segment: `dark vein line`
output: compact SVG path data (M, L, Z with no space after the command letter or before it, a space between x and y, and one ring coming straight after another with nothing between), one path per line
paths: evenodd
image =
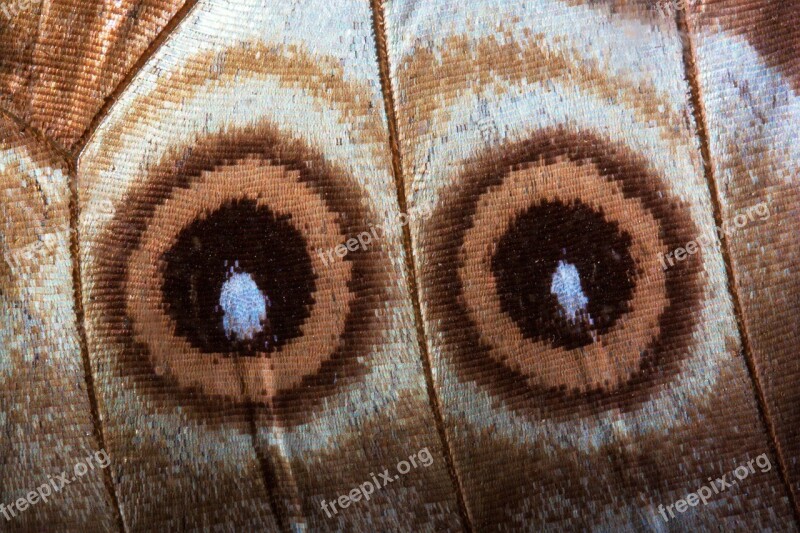
M165 44L169 38L192 11L197 4L199 0L187 0L159 33L114 89L106 98L102 106L79 139L74 143L71 151L73 155L75 164L97 130L108 115L119 98L127 89L146 64ZM282 531L291 531L288 519L281 511L281 507L274 489L276 481L276 470L267 449L267 455L261 453L257 440L257 425L256 414L252 409L248 409L247 415L249 427L253 444L253 449L260 466L260 473L268 498L267 504L279 525ZM74 259L75 263L80 264L76 255ZM83 316L80 320L83 329ZM79 287L80 279L75 283Z
M71 153L57 142L38 129L32 126L13 112L0 106L0 114L5 116L16 124L20 129L33 136L39 142L47 146L58 155L62 157L65 163L69 164L73 161Z
M245 409L245 414L248 425L248 431L255 456L258 463L260 476L264 486L264 490L267 496L267 506L271 512L279 529L283 533L293 533L291 512L282 503L283 493L280 489L279 472L279 461L275 460L270 452L269 446L262 446L258 436L259 426L258 422L259 418L257 410L253 403L248 403ZM237 359L235 367L242 393L246 395L249 393L246 381L246 370L240 359ZM270 422L274 422L274 417L270 415Z
M685 74L690 86L690 105L694 118L701 146L704 174L710 190L716 227L722 227L723 215L720 192L714 174L707 118L704 107L698 67L696 61L696 51L687 14L690 7L688 0L681 0L681 9L676 9L676 22L682 39ZM796 524L800 524L800 509L797 496L792 489L784 456L778 440L776 431L769 415L765 393L759 379L746 322L744 318L740 296L740 288L737 282L729 243L726 235L719 235L729 288L732 296L736 321L743 348L743 353L756 394L758 412L768 434L772 451L778 460L779 466L778 470L792 505Z
M132 67L128 73L108 96L103 105L79 140L74 144L69 152L60 147L59 153L66 156L70 171L70 202L71 256L73 267L73 279L75 307L81 352L95 435L101 449L106 449L105 440L97 399L97 393L92 372L85 328L85 316L82 297L82 284L80 254L80 242L78 234L78 226L80 213L77 178L77 162L82 151L97 128L102 122L118 98L125 90L139 71L196 4L197 0L187 0ZM110 468L104 470L104 480L113 504L117 509L120 531L127 532L123 511L117 495Z
M271 509L280 530L285 533L293 532L290 513L281 502L281 494L279 494L279 485L278 466L273 459L268 446L261 446L258 436L257 414L254 407L250 406L247 409L247 415L253 448L260 467L260 471L268 498L268 505Z
M448 471L455 489L460 514L465 531L471 532L474 530L465 500L461 483L452 455L446 432L440 404L432 374L432 363L428 349L427 339L421 310L418 284L416 279L415 258L410 228L407 224L402 227L405 252L405 262L413 306L415 323L430 404L441 441ZM401 212L408 213L406 193L392 85L387 41L382 0L370 0L372 6L373 26L381 85L388 125L390 146L392 157L392 168L396 184L398 200Z
M55 141L36 128L31 126L12 112L0 107L0 114L5 116L12 121L23 131L32 136L38 141L48 147L62 158L67 167L69 180L70 252L72 264L73 299L75 303L76 325L81 356L86 384L94 437L99 448L106 451L105 441L97 403L93 378L89 359L84 326L84 316L81 296L80 269L78 247L77 228L78 216L76 175L74 161L68 151ZM127 531L121 508L116 493L112 475L111 468L105 468L102 474L104 485L113 506L116 510L116 519L118 527L123 533Z
M100 448L108 453L97 398L97 393L89 355L85 325L85 315L82 297L82 282L80 256L80 243L78 234L79 216L79 205L76 164L70 159L69 163L70 203L69 207L70 217L70 243L72 263L73 297L75 304L76 322L87 390L93 424L94 434ZM120 529L123 533L127 531L122 508L116 493L116 487L113 481L112 472L113 468L104 468L103 473L104 482L113 504L117 511L117 520Z

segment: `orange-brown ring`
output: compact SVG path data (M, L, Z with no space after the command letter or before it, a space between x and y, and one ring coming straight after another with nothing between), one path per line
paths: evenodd
M183 387L195 387L207 394L228 396L241 400L267 402L279 391L296 386L304 376L318 371L324 359L335 351L353 296L348 290L343 297L336 298L335 288L346 286L351 274L351 262L335 261L326 267L315 251L331 249L348 238L344 235L329 230L338 228L334 214L328 211L321 198L299 180L300 174L258 159L245 159L234 165L219 167L211 172L205 172L187 188L176 189L168 200L158 206L141 240L141 244L132 255L126 284L132 296L127 302L128 313L133 318L134 338L147 344L155 371L168 373ZM251 198L260 206L267 206L275 215L290 215L293 224L302 229L314 271L318 273L314 295L315 310L301 328L302 334L268 357L231 358L221 354L202 353L176 332L176 326L161 305L152 305L160 302L164 267L162 256L174 243L181 230L196 220L207 216L229 200ZM214 375L206 372L210 361L214 366Z
M106 224L93 244L91 264L85 268L89 298L87 312L96 340L111 357L109 370L125 380L133 380L139 392L150 396L153 410L168 412L180 407L185 413L202 417L205 423L214 424L250 416L253 409L261 410L277 425L292 425L304 422L312 415L313 409L339 390L352 384L368 371L366 359L388 327L377 308L387 299L388 273L393 272L385 246L380 239L371 243L368 249L348 253L341 261L349 263L350 276L340 293L349 304L344 328L332 353L319 355L308 368L319 368L298 379L300 372L286 371L292 377L283 389L278 382L273 383L274 394L268 402L269 390L260 386L263 382L262 369L242 367L238 390L230 371L213 374L217 379L235 384L217 386L184 380L182 385L165 367L156 371L148 344L152 339L135 331L134 318L128 311L129 290L136 285L128 286L133 253L142 246L144 236L159 206L167 202L179 189L188 189L205 174L213 174L223 167L232 168L245 161L247 165L260 165L258 173L269 167L278 168L319 198L332 217L325 215L326 224L324 229L337 239L344 235L351 237L369 230L369 223L377 219L367 207L366 194L353 178L329 163L298 140L287 137L266 123L232 130L198 139L193 146L173 150L116 204L113 218ZM324 272L314 272L318 278L343 267L325 267ZM307 233L307 227L297 229ZM332 330L324 334L333 337Z
M609 408L633 409L677 374L680 362L690 354L704 291L700 274L702 270L702 251L663 272L665 291L660 300L666 301L658 320L658 332L641 352L635 373L608 386L590 387L588 379L583 389L530 378L521 364L513 365L492 351L495 347L481 335L487 328L475 322L481 318L471 313L464 292L469 280L462 276L464 255L479 254L474 244L464 245L468 231L480 231L475 217L481 198L491 190L502 187L508 176L533 167L545 167L567 161L577 166L586 165L606 181L611 192L616 186L627 204L634 201L657 222L660 245L651 250L673 250L696 238L698 231L685 201L674 194L662 177L655 173L646 160L629 149L588 132L577 133L560 127L539 131L527 140L498 147L469 160L462 165L456 181L442 192L432 217L423 221L419 241L421 260L419 267L420 286L425 303L426 319L438 325L434 337L440 354L461 381L474 383L512 411L538 420L543 417L572 420L577 415L597 414ZM509 209L507 214L494 214L501 224L519 210ZM641 263L637 268L645 276L659 277L658 272L648 272ZM490 296L485 277L474 281ZM531 196L528 205L534 206L541 199Z
M467 231L462 247L459 272L470 317L478 326L483 340L490 346L491 355L527 377L529 383L541 386L585 390L601 387L614 387L627 380L638 371L642 347L650 344L658 329L658 319L667 303L664 298L665 275L659 264L658 253L668 251L660 240L658 223L636 198L625 198L618 184L600 175L592 163L578 165L563 157L547 165L537 161L510 172L501 185L491 187L478 201L472 228ZM588 346L571 350L526 338L507 313L503 312L491 263L495 245L510 228L517 217L531 206L531 197L543 201L560 201L564 203L577 199L614 221L632 237L631 254L638 267L638 279L630 305L636 312L617 322L614 327ZM639 343L630 342L631 337L640 339Z

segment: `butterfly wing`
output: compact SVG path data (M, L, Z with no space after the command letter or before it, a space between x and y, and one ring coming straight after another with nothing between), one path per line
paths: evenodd
M136 75L85 146L77 165L81 270L88 342L108 451L115 459L116 489L126 521L135 530L239 524L256 529L333 528L345 523L356 529L458 528L456 502L428 398L416 334L401 234L394 222L399 211L374 44L371 7L363 2L340 2L333 13L324 1L296 10L290 4L200 2ZM429 449L434 461L378 491L355 515L323 507L420 449ZM426 504L440 509L431 515L423 511Z
M557 529L658 529L664 522L658 506L674 502L762 452L778 465L749 372L715 221L715 198L704 171L692 81L687 76L687 37L667 12L599 3L568 6L559 2L512 3L478 2L465 9L444 3L392 2L388 10L389 44L409 209L433 209L431 220L411 225L426 335L450 447L471 521L476 530L546 524ZM752 529L772 520L792 522L792 509L778 468L747 482L747 502L723 496L700 511L679 517L683 528L704 529L714 522ZM668 254L693 242L696 249L673 260ZM747 204L770 200L751 195Z
M794 361L795 252L796 94L791 38L763 37L780 17L764 15L754 23L726 3L564 2L446 4L441 2L206 2L24 4L0 33L7 54L2 61L3 259L0 267L0 302L8 319L0 330L1 502L14 502L64 470L78 478L45 505L33 504L8 523L21 530L181 530L188 529L319 530L660 529L668 523L685 529L793 527L797 486ZM749 461L752 478L685 513L663 509ZM99 450L109 453L109 467L75 471Z

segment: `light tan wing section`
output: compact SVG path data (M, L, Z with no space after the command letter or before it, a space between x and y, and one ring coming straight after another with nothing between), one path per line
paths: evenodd
M742 351L707 183L686 80L683 42L674 18L639 1L621 9L611 3L546 1L460 3L395 0L385 3L388 54L409 213L432 212L432 218L410 223L414 257L433 376L461 488L474 530L625 530L794 528L792 510L763 421ZM749 473L702 504L675 503L724 476L729 481L740 465ZM753 466L760 455L764 469Z
M274 511L280 530L457 530L460 524L455 493L428 398L405 271L396 188L394 182L368 1L334 2L199 2L130 84L95 133L79 160L80 240L88 344L109 446L123 461L115 472L120 502L132 530L155 529L182 525L267 529ZM378 477L371 497L343 505L341 498ZM424 458L406 473L395 467L422 450Z
M800 365L798 342L800 319L797 312L800 299L800 237L796 229L800 215L800 25L800 1L769 2L757 0L748 2L719 1L690 3L687 11L696 63L695 74L707 131L711 175L715 183L721 218L729 227L727 242L746 339L766 408L796 499L800 494L800 390L798 384Z
M0 528L4 531L108 531L118 528L118 513L104 479L103 467L109 458L100 449L92 417L74 305L73 264L71 257L69 171L65 162L37 138L7 118L0 117L0 312L3 321L0 330L0 505ZM32 504L24 500L43 485L40 495L35 493ZM61 474L71 481L62 488ZM84 472L88 457L92 466ZM100 462L92 459L99 452Z
M52 1L30 0L7 0L0 7L0 104L36 129L52 138L66 148L71 148L85 131L113 91L183 4L183 0L56 0Z

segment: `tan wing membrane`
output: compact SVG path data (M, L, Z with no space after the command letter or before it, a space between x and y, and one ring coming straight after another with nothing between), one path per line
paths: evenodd
M800 526L800 437L798 333L800 126L798 0L469 0L6 0L0 11L0 531L760 531L794 531Z
M73 264L71 259L69 174L66 163L33 136L5 118L0 118L0 302L0 463L0 528L4 531L109 531L118 527L118 514L113 503L109 472L104 470L115 457L101 448L90 405L74 303ZM41 488L45 498L30 506L25 499L31 492ZM75 481L63 487L58 476L63 474ZM51 488L50 479L58 480Z

